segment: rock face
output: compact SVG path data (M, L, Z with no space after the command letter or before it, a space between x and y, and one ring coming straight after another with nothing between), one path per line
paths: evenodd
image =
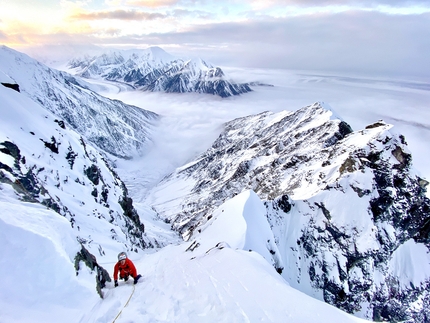
M137 154L143 153L151 142L150 133L159 118L157 114L133 106L127 105L120 101L107 99L89 90L83 82L69 74L51 69L29 57L6 47L0 46L0 70L3 80L7 76L11 81L6 83L16 83L21 93L35 101L56 115L70 127L82 135L85 139L106 152L118 157L129 158Z
M4 72L0 71L0 84L4 86L12 89L18 92L20 92L19 85L7 75Z
M333 118L333 113L322 104L318 103L294 112L266 113L234 120L226 124L224 131L207 151L163 180L153 192L149 202L187 241L212 218L214 208L246 189L252 189L265 202L267 213L284 266L282 274L291 285L313 296L355 315L375 321L387 321L428 322L430 318L430 252L430 201L425 196L427 182L416 175L412 166L412 160L404 137L393 135L390 131L391 126L381 121L355 132L343 121ZM172 184L182 189L171 190Z
M100 78L111 81L125 83L136 89L147 91L160 91L170 93L179 93L192 92L213 94L223 97L227 97L253 91L247 83L239 84L227 79L223 71L218 67L214 67L200 59L186 60L174 57L168 54L160 48L156 47L152 47L145 50L119 51L115 52L105 53L99 56L79 58L73 60L69 62L69 67L75 71L77 75L87 78Z
M124 184L96 149L88 144L75 132L67 128L62 128L53 115L18 93L14 96L2 90L1 106L11 107L11 112L2 116L2 127L1 136L11 138L0 142L0 182L2 191L7 188L14 192L17 198L25 202L38 203L53 210L67 219L76 231L78 241L94 252L104 255L103 247L98 244L98 233L103 232L126 249L146 248L152 246L154 242L144 237L144 226L138 217ZM13 130L6 124L14 124Z

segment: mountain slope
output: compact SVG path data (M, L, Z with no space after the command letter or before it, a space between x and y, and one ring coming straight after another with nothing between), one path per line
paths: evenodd
M33 203L55 211L58 217L65 218L75 233L75 238L83 250L75 250L75 255L80 259L86 255L96 254L102 257L114 253L118 250L137 251L158 245L156 236L148 236L124 184L99 152L74 131L68 128L63 121L21 93L10 88L0 86L0 195L4 196L8 202L11 198L17 204ZM97 266L101 275L108 275L101 266ZM110 244L102 243L107 236ZM13 217L12 213L5 217ZM31 214L30 210L24 212Z
M429 201L424 195L427 182L416 176L404 137L393 134L390 126L381 121L355 132L321 103L294 112L266 113L230 121L209 150L165 179L152 193L145 208L145 220L151 224L144 227L123 183L103 158L100 151L74 130L60 117L46 110L31 94L41 94L48 106L57 100L65 78L56 72L37 68L33 80L51 80L45 75L53 74L52 96L26 78L22 62L26 59L17 55L17 72L0 73L0 159L0 228L6 234L1 237L0 274L8 279L0 295L1 321L44 322L48 320L94 322L113 320L125 305L124 300L132 296L130 306L125 309L122 319L145 321L269 321L279 322L288 318L295 321L356 322L360 320L298 292L287 284L358 316L376 320L427 322L429 315ZM106 268L112 268L118 251L126 250L144 275L142 283L134 289L126 285L112 291L112 282L102 289L101 281L110 278ZM188 241L180 245L173 235L159 233L155 227L160 218L172 225ZM76 84L63 93L84 101L95 94L84 88L84 82L76 80ZM97 290L105 299L96 301L93 280L98 281ZM166 243L178 244L157 250L149 249ZM31 272L39 280L25 279ZM68 93L75 86L84 92L78 92ZM34 62L29 62L28 70L33 72ZM105 140L115 140L109 132ZM16 264L16 270L9 270L11 263ZM15 83L18 76L24 86Z
M73 321L92 306L103 293L102 287L110 281L110 260L116 258L118 251L126 251L132 256L146 249L158 247L177 241L174 234L162 232L156 222L150 224L148 232L129 195L125 185L105 159L105 152L88 141L83 135L76 132L61 116L68 115L73 108L96 109L108 120L116 114L135 126L144 140L149 139L144 134L152 128L158 115L101 97L76 85L68 83L68 75L50 69L23 55L4 47L0 51L1 56L5 58L0 64L0 193L1 261L1 276L7 279L0 293L1 314L0 321L22 321L33 322L64 321L68 315ZM124 145L127 153L136 154L136 147L132 147L130 137L123 141L108 131L106 141ZM63 101L54 99L63 96L77 102L65 106ZM89 129L95 133L101 129L99 123L89 124ZM49 109L57 109L60 116L53 114ZM40 87L38 81L45 82L44 86ZM128 121L124 116L134 117ZM114 114L109 108L118 110Z
M161 91L169 93L183 93L188 92L207 93L227 97L252 91L249 84L239 84L227 79L220 67L214 67L200 59L187 60L175 58L158 47L152 47L145 50L114 51L91 57L76 58L69 62L69 66L76 74L86 78L103 79L127 84L134 88L146 91Z
M429 291L430 202L425 196L425 186L429 183L418 177L412 167L412 159L403 136L394 135L390 130L391 126L381 121L355 132L344 122L334 117L333 112L319 103L294 112L264 113L228 122L224 131L207 151L163 180L153 192L148 201L187 241L197 239L199 232L216 220L214 210L225 201L246 189L251 189L266 201L266 215L271 225L279 254L268 245L266 250L272 250L273 263L284 263L282 274L290 284L311 295L361 317L377 320L411 320L424 323L429 316ZM405 250L411 250L412 261Z
M85 83L69 74L51 69L25 55L1 45L0 50L0 71L18 85L22 93L55 114L79 133L87 140L112 155L124 158L129 158L137 154L142 154L151 143L150 133L158 118L157 114L134 107L115 100L110 100L91 91Z
M94 303L100 299L94 288L94 279L85 268L77 276L74 266L74 258L81 247L76 238L76 232L65 217L59 216L56 212L36 203L28 203L17 200L14 191L7 185L0 183L0 207L2 211L0 215L0 272L3 281L0 293L0 305L2 309L0 316L0 322L66 322L70 318L69 322L76 322L76 318L81 316L82 311L90 311Z
M337 322L342 323L365 322L289 287L283 279L258 253L236 249L235 241L242 241L247 235L246 230L233 230L228 233L223 229L230 227L239 220L247 218L247 223L267 221L251 208L246 208L247 204L261 203L256 195L249 192L238 196L221 207L217 212L235 215L233 220L226 216L217 228L213 228L200 237L201 245L191 251L189 243L169 246L139 258L136 254L129 254L143 276L139 284L135 285L121 281L118 288L114 288L111 281L102 291L105 299L98 298L90 282L95 274L88 270L80 270L77 276L73 270L74 252L80 245L74 238L74 232L66 219L39 205L19 202L15 197L6 195L7 186L1 186L0 197L0 228L4 234L0 235L0 272L5 280L0 293L0 320L6 322L36 323L49 321L69 323L76 322L121 322L126 321L143 322L282 322L286 318L294 322ZM226 242L213 245L221 236ZM109 244L109 238L105 237L103 244ZM9 270L12 262L16 270ZM114 261L107 264L113 267Z
M97 322L115 319L124 304L124 299L132 296L127 310L123 311L121 319L144 321L182 322L224 320L231 322L262 319L277 321L287 316L306 323L318 319L329 322L361 322L355 318L325 304L311 299L289 287L268 262L271 258L270 252L264 252L265 240L275 240L264 215L264 206L255 194L249 192L224 205L218 212L234 215L235 222L246 223L241 230L233 230L228 233L223 229L230 226L231 217L218 217L219 227L211 226L201 238L198 247L185 244L163 248L155 252L147 247L160 247L168 241L159 239L155 227L159 225L155 219L145 228L136 211L123 183L96 148L59 117L31 98L25 78L22 74L24 92L12 77L0 73L0 189L0 244L0 274L5 280L0 293L0 321L39 322L53 321L70 322ZM142 284L136 285L134 297L127 285L114 290L109 277L118 252L124 249L134 261L143 275ZM251 248L261 252L262 256L254 252L235 250L238 248ZM309 307L318 308L318 313L307 311ZM177 244L177 240L170 236L170 243ZM298 301L291 306L290 297ZM222 234L223 243L217 243ZM262 234L258 227L266 228ZM264 302L258 299L264 294ZM104 299L98 297L96 289ZM94 289L94 279L98 284Z

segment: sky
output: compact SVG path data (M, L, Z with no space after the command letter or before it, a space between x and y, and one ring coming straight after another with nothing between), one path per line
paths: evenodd
M194 55L208 60L214 64L226 66L308 70L421 78L426 78L430 73L430 60L427 54L430 50L430 4L428 0L237 0L224 1L172 0L60 0L0 0L0 43L34 56L41 55L78 54L94 46L121 48L146 48L150 46L158 46L175 55Z

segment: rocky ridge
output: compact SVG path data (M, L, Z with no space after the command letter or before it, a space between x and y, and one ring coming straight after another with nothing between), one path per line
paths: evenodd
M292 286L355 315L377 321L427 322L430 317L428 310L430 303L428 274L413 276L417 268L429 269L430 225L430 201L425 195L428 182L415 174L405 138L390 132L391 126L381 120L355 133L344 121L335 118L331 110L319 103L294 112L264 113L227 122L224 130L210 149L163 180L153 193L150 200L155 209L187 240L193 239L201 229L213 221L213 210L227 200L246 189L251 189L265 201L267 217L274 234L284 268L282 274ZM162 194L170 186L181 187L177 194Z

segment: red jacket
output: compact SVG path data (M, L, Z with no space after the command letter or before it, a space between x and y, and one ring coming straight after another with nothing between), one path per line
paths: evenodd
M114 269L114 280L117 280L118 278L118 270L120 274L120 277L125 277L123 276L131 275L134 279L137 275L137 271L132 261L127 258L126 257L124 265L121 265L121 262L119 261L115 264Z

